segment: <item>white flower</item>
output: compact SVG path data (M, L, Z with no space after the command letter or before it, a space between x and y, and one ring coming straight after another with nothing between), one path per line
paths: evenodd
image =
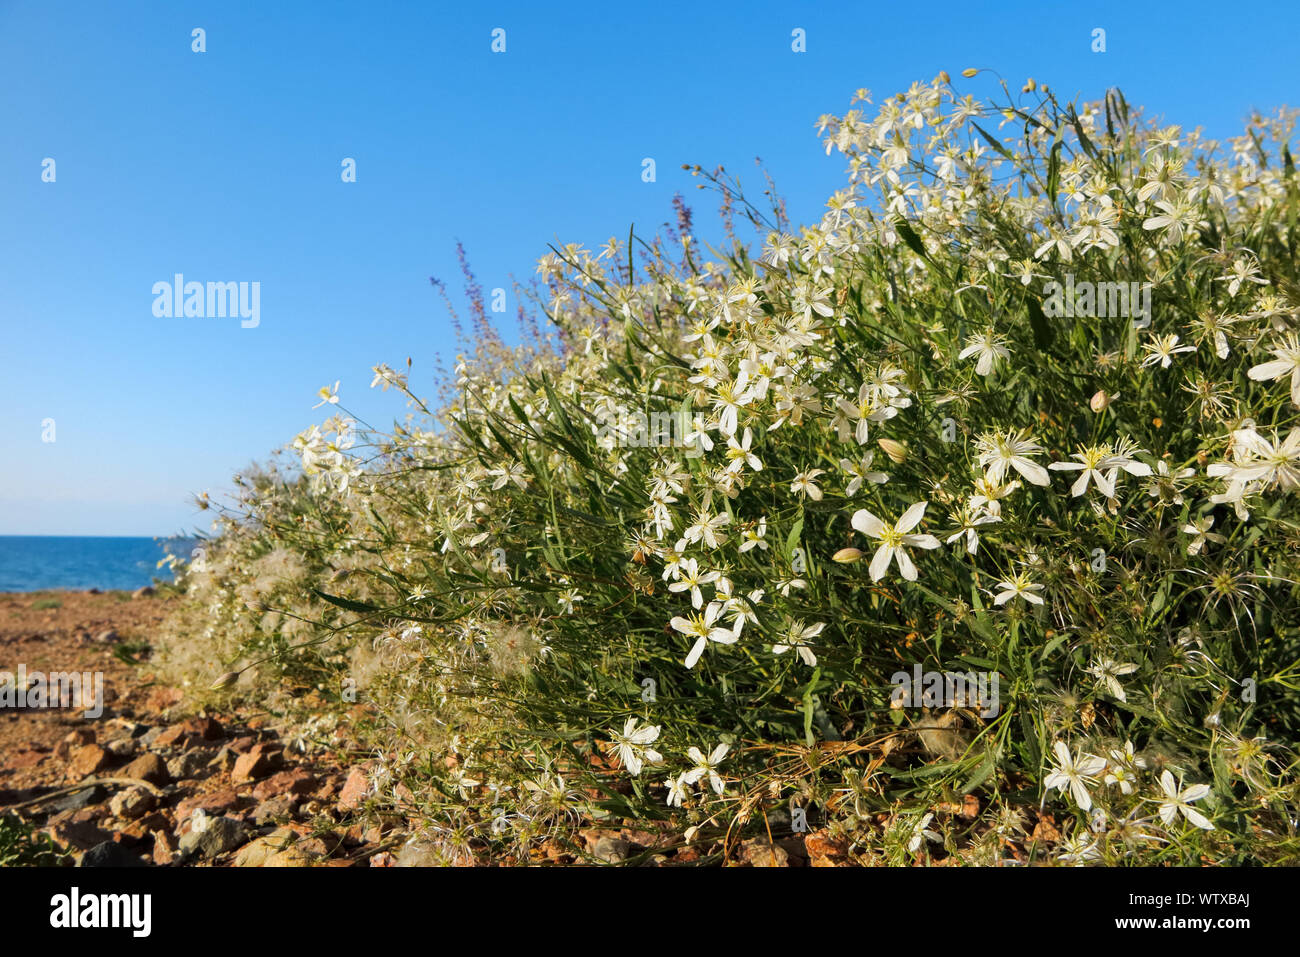
M1139 476L1148 476L1153 473L1150 467L1133 459L1128 455L1117 452L1108 446L1094 446L1081 449L1073 455L1079 462L1054 462L1048 467L1055 471L1081 470L1082 474L1071 487L1071 494L1076 497L1085 493L1090 480L1105 497L1110 499L1115 497L1115 480L1120 470Z
M958 360L977 356L976 373L981 376L989 376L997 362L1007 358L1011 353L1005 348L1006 338L990 329L967 338L967 346L958 355Z
M1040 605L1044 604L1044 599L1036 593L1042 591L1044 586L1032 583L1026 573L1021 573L997 584L997 588L1003 589L994 597L994 606L1002 606L1014 598L1018 597L1029 603Z
M825 473L825 470L814 468L798 474L790 485L790 492L795 493L802 493L814 501L822 501L823 493L819 487L814 483L817 477Z
M964 507L959 509L956 518L958 530L945 539L945 544L951 544L959 541L964 538L968 554L975 555L978 549L980 539L979 526L1001 522L1000 514L974 512L971 507Z
M1028 481L1039 486L1049 486L1050 480L1046 471L1042 466L1030 460L1027 456L1040 453L1042 448L1031 439L1027 430L1003 434L986 433L977 440L979 466L986 470L985 481L994 486L1001 485L1008 469L1012 468Z
M1285 491L1300 487L1300 427L1292 429L1281 443L1270 443L1251 428L1235 430L1232 435L1235 463L1211 463L1207 469L1207 476L1227 478L1230 484L1225 497L1213 496L1211 502L1232 501L1239 499L1246 483L1259 483L1266 486L1276 484Z
M1170 368L1175 354L1197 351L1195 347L1190 345L1178 346L1180 337L1175 334L1161 337L1152 337L1147 345L1148 352L1141 364L1143 368L1159 363L1162 368Z
M326 404L338 404L340 400L338 394L341 379L336 381L332 388L329 386L324 386L317 392L322 400L312 407L314 409Z
M875 484L885 484L888 480L888 474L871 470L875 452L867 452L863 457L860 462L856 464L847 459L839 459L839 465L841 470L852 477L845 489L845 495L851 497L861 488L864 482L869 482Z
M685 665L689 670L695 666L709 642L732 644L738 640L738 634L716 624L722 611L722 605L717 602L710 602L703 614L692 614L688 619L680 616L672 618L670 624L676 631L696 639L685 661Z
M639 775L645 763L656 764L662 762L662 755L647 746L657 740L661 727L649 725L637 728L638 720L634 717L629 717L626 722L622 734L611 730L609 733L615 744L617 756L621 764L634 776Z
M742 554L756 547L765 552L768 548L765 538L767 528L766 517L761 517L757 526L748 527L743 533L741 546L738 551Z
M1215 520L1213 515L1206 515L1182 526L1181 531L1192 536L1187 546L1187 552L1189 556L1194 556L1200 553L1208 540L1221 544L1226 543L1226 536L1208 531L1213 527Z
M683 772L674 779L670 779L665 783L668 793L666 804L671 807L681 807L684 800L688 793L687 789L690 782L686 779L691 772Z
M728 447L726 455L728 460L727 471L736 473L740 473L746 465L753 471L761 471L763 467L761 462L754 453L750 451L753 437L750 428L746 427L744 431L742 441L738 442L734 435L728 436Z
M1132 794L1134 790L1134 784L1137 779L1136 769L1145 766L1145 761L1135 756L1132 741L1126 741L1124 748L1120 750L1112 749L1103 781L1108 785L1118 785L1124 795Z
M909 853L915 853L920 849L924 841L929 841L933 843L942 843L942 836L933 830L928 829L928 825L934 817L934 813L927 813L914 825L907 848Z
M917 578L917 571L906 551L907 546L930 549L941 547L938 539L929 534L910 534L911 530L919 524L929 503L917 502L908 508L894 525L888 524L864 509L856 512L851 521L853 528L881 542L869 568L872 581L879 581L884 577L892 559L896 559L900 571L904 579L914 582Z
M1100 857L1100 850L1089 831L1081 827L1062 843L1058 850L1058 857L1062 862L1082 865Z
M720 573L716 571L700 572L695 558L688 558L679 562L677 568L678 580L668 585L669 591L673 592L690 591L693 607L698 610L703 606L703 597L699 586L718 581Z
M1248 377L1255 381L1271 381L1290 376L1290 393L1293 404L1300 407L1300 340L1294 334L1287 337L1283 343L1271 350L1274 360L1253 366L1248 371Z
M1260 285L1268 285L1269 281L1259 276L1259 268L1257 263L1238 258L1234 260L1231 272L1216 278L1216 281L1227 281L1229 285L1229 297L1236 296L1243 282L1249 282Z
M1160 776L1160 785L1165 797L1160 801L1159 816L1166 827L1172 826L1179 812L1190 822L1197 827L1206 830L1214 830L1213 824L1189 804L1210 794L1210 788L1204 784L1191 785L1179 791L1171 772L1166 768Z
M718 548L721 543L726 540L726 535L720 530L730 522L731 516L724 511L713 515L709 513L710 505L707 501L696 514L692 524L684 530L683 535L686 542L691 543L702 541L710 549Z
M687 754L696 765L692 770L685 772L683 776L687 783L694 784L706 775L714 792L719 795L723 795L725 788L725 783L717 772L716 768L729 753L730 745L724 742L717 745L707 757L697 747L690 747Z
M1138 666L1133 663L1118 663L1108 657L1093 662L1086 670L1095 677L1112 695L1120 701L1126 701L1125 691L1117 678L1137 671Z
M773 654L782 654L794 648L807 666L816 667L817 659L811 648L807 644L808 639L815 638L825 629L825 623L818 623L805 627L802 620L794 620L789 622L785 631L781 636L781 640L772 646Z
M1077 759L1071 756L1068 746L1064 742L1056 741L1053 749L1056 755L1058 764L1044 781L1044 786L1051 789L1063 790L1068 786L1078 807L1085 812L1092 808L1092 800L1088 790L1088 784L1095 783L1093 779L1104 770L1106 763L1103 758L1081 753Z

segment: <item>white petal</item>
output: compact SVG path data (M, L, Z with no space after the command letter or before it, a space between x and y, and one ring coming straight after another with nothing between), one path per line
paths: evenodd
M873 538L880 538L884 529L884 523L866 509L856 511L851 520L852 527L858 531Z
M928 503L924 502L916 502L906 510L895 525L895 530L901 533L908 532L922 520Z

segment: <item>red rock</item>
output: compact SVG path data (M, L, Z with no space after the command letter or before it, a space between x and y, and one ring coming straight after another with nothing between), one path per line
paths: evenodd
M366 769L362 767L356 767L351 770L339 796L338 807L342 810L355 810L363 803L370 789L370 780Z
M397 858L390 852L384 851L376 854L370 857L369 862L371 867L394 867L397 863Z
M19 770L34 767L47 758L48 754L42 750L32 749L22 749L16 751L4 758L2 766L10 770Z
M166 784L170 779L165 763L160 756L152 752L146 752L127 765L119 774L123 777L147 781L156 785Z
M828 830L823 829L810 832L804 837L804 847L812 866L817 867L837 866L839 861L847 855L847 844L842 840L833 839Z
M240 797L232 787L220 790L192 796L181 801L176 808L176 820L182 827L189 821L194 810L199 808L209 814L219 814L236 809L240 802Z
M218 721L211 717L205 716L191 719L185 722L182 726L187 732L206 741L214 741L221 740L224 736L224 729Z
M240 754L245 753L257 744L258 739L254 736L242 736L231 742L228 746L232 751Z
M164 712L179 703L183 697L183 693L178 689L163 687L154 687L148 695L144 706L149 710L155 712Z
M44 829L58 845L78 851L84 851L111 839L111 834L101 829L93 822L85 821L81 822L67 821Z
M164 730L154 739L154 746L164 748L186 744L191 733L184 724L170 726Z
M236 782L251 781L270 773L283 764L283 756L279 746L266 743L259 743L237 759L231 773L232 780Z
M91 776L110 764L111 756L105 749L94 744L87 744L73 751L69 765L74 774L80 777Z
M96 742L95 732L88 728L78 728L66 735L55 749L55 756L62 761L67 761L74 750L82 746Z
M316 777L305 768L292 768L277 773L259 783L252 792L254 797L261 801L279 795L305 795L313 791L318 785Z
M170 864L177 852L177 845L169 834L164 829L153 832L154 839L153 860L156 865L163 866Z
M318 800L325 801L331 800L339 791L342 785L343 779L341 775L331 775L320 787L313 796Z

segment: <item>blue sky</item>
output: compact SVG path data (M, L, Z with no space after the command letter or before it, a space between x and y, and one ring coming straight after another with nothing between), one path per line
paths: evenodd
M481 284L489 289L528 277L549 242L597 243L670 220L673 193L682 191L706 237L714 230L716 201L696 191L680 163L723 164L756 186L755 155L771 169L795 223L813 220L844 177L841 157L825 157L813 130L818 115L843 112L859 86L882 97L945 70L990 66L1018 86L1030 75L1062 94L1095 98L1115 84L1155 115L1220 136L1236 133L1249 110L1294 103L1300 14L1294 4L1255 2L1241 21L1220 4L1053 3L506 3L54 3L0 1L0 485L0 534L167 534L199 525L190 494L227 489L230 475L323 417L314 392L340 379L346 406L375 424L403 414L401 401L367 388L373 363L412 360L416 389L432 394L435 354L454 355L450 323L427 278L436 275L460 291L454 242L463 241ZM189 280L260 282L260 325L245 330L237 319L155 318L152 286L180 272ZM1094 27L1108 31L1105 54L1089 49ZM506 29L506 53L491 53L491 30ZM340 181L344 157L357 161L357 182ZM790 51L794 28L806 30L807 53ZM657 182L640 179L644 157L657 160ZM206 53L190 50L195 27L206 30ZM55 159L56 182L41 182L46 157ZM55 442L42 442L43 420L55 419Z

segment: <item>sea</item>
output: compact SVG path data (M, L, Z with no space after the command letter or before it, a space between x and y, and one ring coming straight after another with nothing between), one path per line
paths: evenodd
M158 568L158 563L169 552L187 558L197 541L185 538L39 536L0 536L0 592L27 592L57 589L72 590L133 590L159 581L168 583L173 578L168 567Z

